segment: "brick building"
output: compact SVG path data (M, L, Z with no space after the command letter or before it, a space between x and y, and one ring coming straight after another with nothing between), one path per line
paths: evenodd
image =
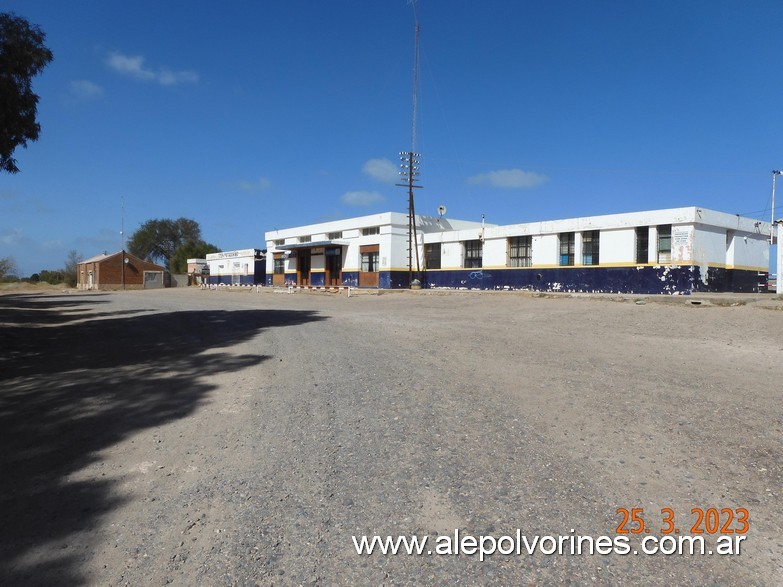
M145 261L125 251L121 251L111 254L101 254L81 262L77 267L78 277L77 288L84 290L111 290L164 288L164 267Z

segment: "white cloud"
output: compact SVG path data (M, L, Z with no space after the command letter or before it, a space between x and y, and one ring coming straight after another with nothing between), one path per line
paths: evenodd
M157 80L162 85L176 85L182 83L196 83L199 78L195 72L187 71L174 72L163 69L158 74Z
M70 91L72 95L79 99L86 100L97 98L103 95L104 91L102 87L88 80L76 80L70 82Z
M487 184L495 187L506 188L531 188L542 184L549 180L547 177L533 172L524 171L519 169L507 169L505 170L498 170L476 175L468 178L468 182L475 185L482 184Z
M64 241L60 240L49 240L41 243L41 248L45 250L55 250L62 251L64 247Z
M258 192L266 190L270 188L271 184L270 180L264 177L260 177L257 181L253 182L249 181L241 181L237 183L237 186L240 190L248 192Z
M145 58L142 56L126 56L114 51L107 60L108 66L117 72L134 78L143 81L153 81L163 85L169 86L184 83L196 83L199 79L198 73L190 71L179 71L177 72L162 68L155 70L145 67Z
M391 160L385 159L369 159L364 165L362 169L363 173L373 179L386 183L394 184L399 178L398 168Z
M24 237L22 229L15 228L14 229L6 230L0 235L0 243L5 245L12 246L21 243Z
M120 73L128 75L145 80L151 80L155 78L155 73L144 68L144 57L140 56L136 56L128 57L115 52L110 55L107 62L109 67Z
M344 194L340 197L342 203L352 206L369 206L375 203L382 202L385 198L380 193L373 191L351 191Z

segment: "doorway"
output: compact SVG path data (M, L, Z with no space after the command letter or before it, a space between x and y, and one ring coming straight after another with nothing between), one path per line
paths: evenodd
M311 249L301 249L297 255L297 285L310 285L311 259Z
M379 245L370 245L360 246L361 263L361 267L358 284L361 287L379 287Z
M342 282L341 276L342 258L342 247L336 247L334 248L327 248L325 251L325 272L326 286L340 286Z

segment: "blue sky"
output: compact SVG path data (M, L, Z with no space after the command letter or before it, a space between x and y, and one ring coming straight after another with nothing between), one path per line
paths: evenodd
M406 190L394 186L399 152L411 148L414 9L404 0L261 1L233 0L210 4L179 1L49 0L5 0L3 8L40 25L56 58L33 83L40 100L41 138L15 153L22 173L0 175L0 257L14 256L22 275L63 266L69 249L86 256L121 248L122 200L126 236L147 219L189 217L201 223L204 238L224 250L264 246L265 230L406 208ZM770 220L771 170L783 167L783 32L779 2L657 0L645 2L610 1L420 0L421 49L416 150L423 154L416 212L435 215L438 204L447 205L449 217L507 223L694 205Z

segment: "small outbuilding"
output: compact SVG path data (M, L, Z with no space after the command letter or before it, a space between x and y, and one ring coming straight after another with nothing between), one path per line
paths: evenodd
M206 259L196 258L188 258L187 263L188 285L197 285L206 284L209 273L209 266Z
M205 276L207 284L216 285L250 286L264 284L266 263L265 258L265 250L257 249L243 249L241 250L225 251L207 254L206 259L209 273Z
M77 267L78 277L77 288L84 290L119 290L163 288L165 268L161 266L141 259L125 251L120 251L115 253L98 255L79 263Z

